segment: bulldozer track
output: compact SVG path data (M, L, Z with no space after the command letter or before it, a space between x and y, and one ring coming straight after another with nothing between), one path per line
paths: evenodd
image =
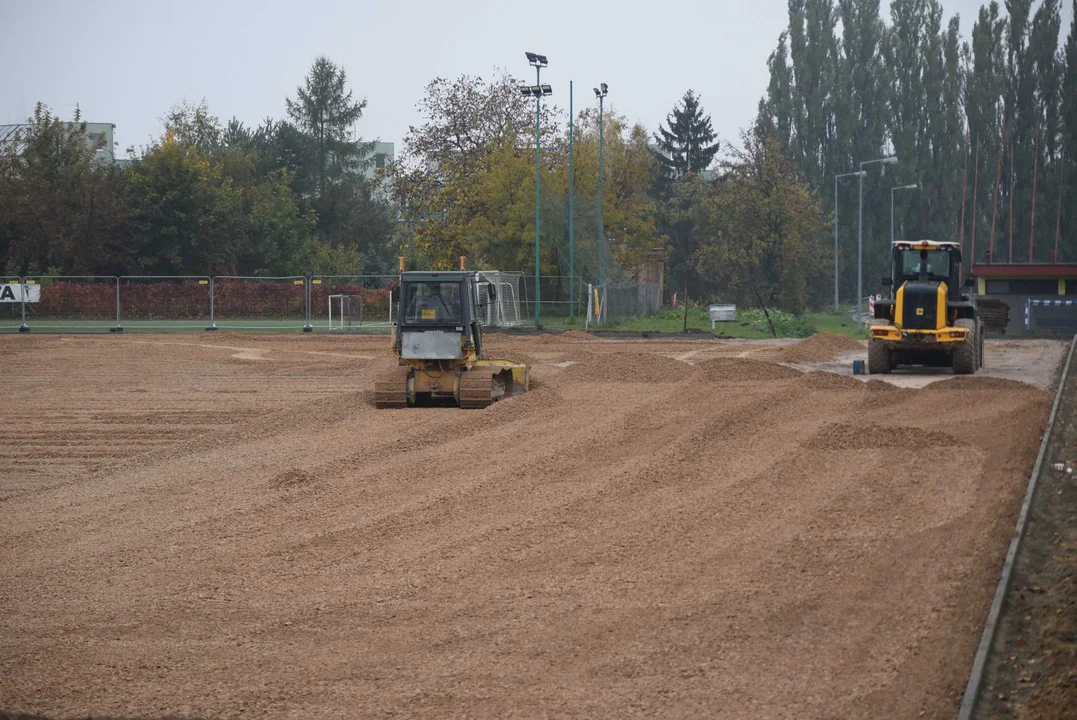
M375 381L375 404L377 408L390 409L405 408L407 404L407 382L411 367L402 366L380 374Z
M472 369L461 374L459 388L459 404L461 408L470 409L480 409L488 407L492 403L493 393L493 373L486 370Z

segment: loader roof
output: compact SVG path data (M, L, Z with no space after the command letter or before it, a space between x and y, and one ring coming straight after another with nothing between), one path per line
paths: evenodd
M895 248L916 250L958 249L959 249L959 243L948 241L943 242L928 240L903 240L901 241L896 241L892 244Z

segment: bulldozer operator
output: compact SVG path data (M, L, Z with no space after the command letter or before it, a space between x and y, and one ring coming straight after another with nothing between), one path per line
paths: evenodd
M437 282L415 283L409 289L407 306L409 320L416 322L433 322L445 324L455 324L460 322L461 312L458 285L453 283L445 283L445 291L442 290L443 283Z

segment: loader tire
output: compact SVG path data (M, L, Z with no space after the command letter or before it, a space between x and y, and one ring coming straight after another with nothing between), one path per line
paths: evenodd
M868 370L869 374L890 374L892 369L891 357L892 357L891 351L884 344L873 339L869 339L868 344Z
M952 355L952 369L955 374L974 374L979 367L982 354L979 335L977 331L977 321L970 319L961 319L956 321L955 326L965 329L967 333L965 340L954 351Z

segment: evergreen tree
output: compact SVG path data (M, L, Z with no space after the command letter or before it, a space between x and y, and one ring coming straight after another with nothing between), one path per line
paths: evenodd
M794 140L789 147L809 182L817 186L823 184L832 132L834 86L838 46L835 34L836 17L831 0L791 0L789 4L790 26L789 37L793 82L791 91Z
M1037 103L1035 109L1038 114L1040 127L1038 141L1034 144L1036 175L1035 223L1033 257L1036 262L1050 261L1054 246L1061 156L1059 143L1061 126L1060 117L1061 85L1064 62L1058 51L1059 34L1061 27L1060 0L1042 0L1033 17L1029 35L1029 50L1035 79Z
M858 171L860 162L877 159L889 153L884 143L888 134L887 90L889 79L881 50L885 29L879 14L879 0L839 0L838 12L842 27L839 64L840 74L847 81L836 84L835 113L835 131L839 137L834 166ZM863 278L880 277L889 267L889 191L885 188L894 183L882 176L882 168L877 164L869 167L868 174L863 180ZM843 186L849 200L842 203L844 210L841 218L848 227L841 235L841 257L854 259L843 264L840 283L847 297L854 298L857 285L857 181L854 177ZM863 287L865 293L876 289L876 284L866 280Z
M784 147L790 147L792 140L792 114L793 110L792 87L792 73L788 65L787 31L779 36L778 46L768 59L768 66L770 73L770 83L765 98L761 99L757 122L766 126L766 135L775 139Z
M688 90L683 97L680 106L675 106L667 118L668 129L660 124L658 133L654 136L659 149L657 155L667 179L679 179L690 173L700 173L710 166L721 145L715 142L717 137L712 127L710 116L704 114L698 98L692 90Z
M1077 198L1077 177L1073 177L1077 158L1077 0L1073 0L1071 7L1073 16L1062 60L1063 64L1062 93L1060 106L1061 126L1063 142L1063 155L1066 167L1066 175L1064 182L1062 217L1062 250L1060 260L1065 259L1071 261L1077 257Z
M971 45L966 44L964 51L966 70L966 86L965 108L970 143L964 230L966 242L965 265L969 267L980 258L984 258L990 243L990 223L995 191L994 185L1003 124L1008 120L1004 116L1004 99L1006 84L1004 38L1006 23L999 16L999 7L996 1L987 6L981 7L978 18L973 27ZM977 240L973 258L972 239Z
M702 295L702 281L693 271L692 256L695 250L694 224L683 193L679 193L677 186L693 174L699 175L710 166L720 147L709 116L704 114L698 98L692 90L687 90L681 101L667 117L668 128L660 124L658 133L653 136L659 149L654 155L660 170L660 180L657 193L663 201L660 212L659 231L673 240L673 253L669 259L670 283L674 290L686 288L690 296L698 298ZM689 287L689 280L694 274L695 283Z
M287 114L297 130L304 135L308 142L307 170L312 190L323 196L331 179L338 181L359 170L369 161L374 144L353 138L353 131L366 106L366 100L354 101L352 92L347 86L346 72L324 57L319 57L315 61L303 85L297 88L297 100L286 99Z
M320 241L334 247L353 247L361 254L363 265L355 270L371 273L389 271L391 253L388 248L393 230L393 222L387 207L373 196L373 188L361 172L373 162L374 143L354 137L354 129L366 106L366 100L356 101L348 86L346 72L324 57L319 57L315 61L302 86L298 87L296 100L286 99L286 107L290 122L274 127L267 122L266 131L274 134L273 155L295 174L293 187L307 209L313 209L317 215L317 231Z

